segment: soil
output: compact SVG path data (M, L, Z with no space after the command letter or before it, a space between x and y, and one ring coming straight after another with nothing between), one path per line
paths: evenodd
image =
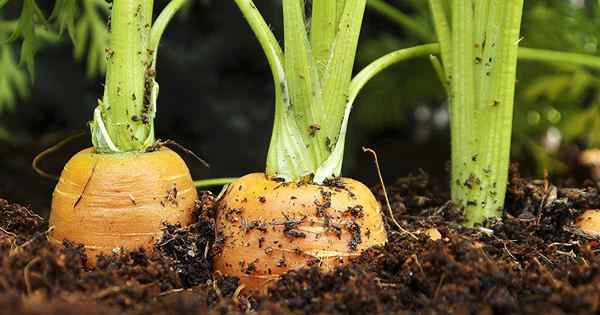
M577 183L570 180L555 186L548 180L530 180L520 177L517 166L512 166L504 219L487 222L476 229L461 227L462 212L449 202L446 189L424 173L400 179L387 187L395 217L406 231L399 231L388 217L389 243L383 247L370 249L349 265L327 274L311 269L289 272L264 295L248 296L241 292L237 279L212 273L212 257L219 247L213 231L215 199L211 193L203 193L195 214L196 222L189 227L165 226L165 235L157 244L155 253L121 252L100 259L96 268L86 269L81 247L66 242L61 246L52 245L46 240L47 223L31 209L0 199L0 311L9 314L108 314L115 313L138 314L222 314L252 312L264 314L385 314L436 313L474 314L532 313L541 314L586 314L600 312L600 243L577 232L572 223L584 209L600 207L600 196L596 183L589 181ZM433 227L442 236L433 241L428 235ZM383 191L379 188L374 190L383 203Z

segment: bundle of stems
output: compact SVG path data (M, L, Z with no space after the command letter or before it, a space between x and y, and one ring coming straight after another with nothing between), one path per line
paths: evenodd
M451 191L453 200L464 207L468 225L484 222L485 218L501 216L506 190L508 173L519 38L523 6L523 0L479 0L475 1L453 0L429 0L434 19L436 32L440 43L443 68L435 61L443 82L447 90L450 102L452 162L451 170L452 174Z

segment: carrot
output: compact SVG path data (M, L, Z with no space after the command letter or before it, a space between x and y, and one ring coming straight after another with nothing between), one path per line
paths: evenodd
M153 243L161 237L163 223L188 225L191 221L191 214L197 198L197 193L188 169L183 160L174 152L166 148L161 148L161 142L156 140L154 132L154 121L157 106L158 84L155 79L158 43L166 26L177 10L185 4L186 0L172 0L153 22L153 0L120 0L112 2L110 44L106 50L107 66L106 82L103 98L99 101L90 124L93 147L79 152L65 166L53 196L50 220L52 229L48 237L55 242L70 241L84 246L90 265L95 264L97 254L108 254L117 248L153 250Z
M234 0L262 47L272 72L275 92L275 119L264 173L251 174L238 179L227 189L219 200L217 219L217 237L221 242L222 248L215 257L215 271L239 277L242 284L249 289L263 291L284 272L303 267L316 266L326 271L347 263L353 257L372 246L385 244L387 237L379 204L367 187L355 180L341 177L345 144L350 113L360 90L376 75L393 64L410 58L429 55L440 48L433 44L395 51L376 60L352 77L359 37L367 0L340 1L312 0L311 17L306 17L305 2L301 0L282 0L284 28L284 47L282 47L252 0Z
M362 251L372 246L385 244L386 235L379 204L368 188L355 180L344 178L328 185L318 185L310 183L285 183L270 179L264 173L253 173L239 179L230 185L219 204L217 220L217 233L226 239L221 252L216 258L214 268L222 272L240 278L240 282L250 289L263 290L286 271L303 267L318 266L327 272L348 262L350 258L358 256Z
M109 254L115 249L125 248L132 249L143 248L150 251L154 242L160 238L163 223L188 225L191 221L191 213L197 199L197 193L188 169L184 161L174 152L166 148L150 153L97 154L92 147L80 152L71 159L65 167L53 195L50 224L53 228L49 236L51 240L58 242L67 240L84 245L90 263L94 265L97 254Z

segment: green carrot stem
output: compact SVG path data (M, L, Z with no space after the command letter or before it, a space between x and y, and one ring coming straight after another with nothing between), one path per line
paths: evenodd
M153 0L121 0L113 2L111 17L111 33L110 46L107 50L107 71L104 97L96 110L92 124L93 141L97 151L103 153L143 151L154 142L154 133L153 122L155 114L155 105L152 101L153 79L147 78L147 71L152 63L153 52L149 46L149 40L152 23Z

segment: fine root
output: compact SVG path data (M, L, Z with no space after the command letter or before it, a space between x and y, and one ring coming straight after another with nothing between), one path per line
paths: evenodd
M390 218L396 227L403 233L405 233L417 240L419 240L417 236L411 232L403 228L396 219L393 212L388 196L385 184L382 176L377 154L375 151L369 148L363 147L363 151L370 153L373 155L376 168L379 180L384 193L384 196L389 213Z
M56 144L44 150L35 156L32 162L32 167L37 174L42 177L56 181L58 181L58 176L49 173L45 171L39 167L39 163L49 155L60 150L63 146L77 138L78 138L86 134L86 132L80 132L70 136L62 140Z

